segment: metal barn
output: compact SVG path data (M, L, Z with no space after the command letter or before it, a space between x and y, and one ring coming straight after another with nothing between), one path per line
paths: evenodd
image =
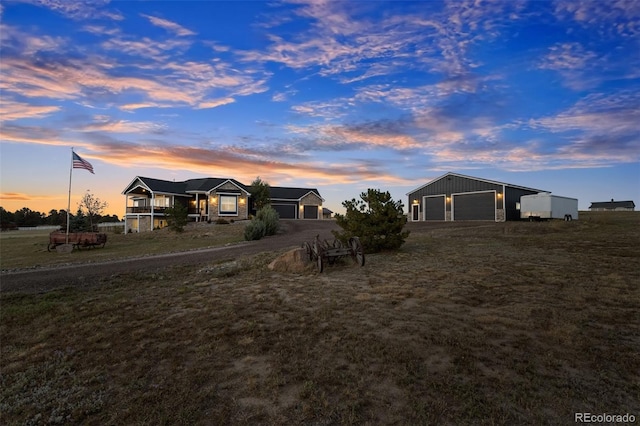
M463 175L449 172L408 193L409 221L495 221L516 220L520 218L519 204L521 196L540 193L546 191L491 180Z

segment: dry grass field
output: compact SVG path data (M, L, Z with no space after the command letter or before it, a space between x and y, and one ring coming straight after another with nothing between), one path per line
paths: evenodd
M156 274L127 273L103 278L96 287L63 289L40 294L1 293L0 328L0 411L3 424L274 424L509 424L574 424L574 412L633 414L640 417L640 213L582 214L580 221L535 223L484 223L434 227L410 224L411 235L400 251L367 256L365 268L346 260L318 274L312 265L302 274L275 273L265 267L279 253L264 253L221 264L169 268Z

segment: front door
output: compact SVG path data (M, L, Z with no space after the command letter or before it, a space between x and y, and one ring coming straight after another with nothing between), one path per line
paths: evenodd
M418 204L414 204L413 206L412 204L412 221L418 221L419 219L419 206Z
M199 200L199 216L202 217L206 217L208 216L207 207L207 200L205 199L201 200Z

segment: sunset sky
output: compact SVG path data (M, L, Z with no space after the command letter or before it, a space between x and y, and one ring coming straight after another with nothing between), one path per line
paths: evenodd
M67 207L71 147L94 167L95 175L80 169L73 169L72 212L87 189L110 205L106 213L124 216L123 190L137 175L176 181L202 177L230 177L248 184L257 176L275 186L318 187L327 208L342 212L341 202L371 187L389 191L407 207L406 193L449 171L546 190L579 199L579 209L587 209L592 201L633 200L640 206L640 0L485 1L237 1L107 1L24 0L0 2L0 161L1 206L10 211L25 207L46 213Z

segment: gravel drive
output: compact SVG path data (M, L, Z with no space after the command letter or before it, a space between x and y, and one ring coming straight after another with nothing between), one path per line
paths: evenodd
M264 238L258 241L243 242L226 246L185 252L140 257L96 263L32 269L7 272L0 275L0 292L16 292L35 293L44 292L63 287L89 285L100 277L113 275L135 271L158 271L169 266L182 265L194 265L217 261L231 260L246 255L251 255L267 251L275 251L287 248L300 247L304 241L311 241L317 234L322 239L332 239L331 230L339 229L334 220L303 221L299 220L281 220L281 232L277 235Z

